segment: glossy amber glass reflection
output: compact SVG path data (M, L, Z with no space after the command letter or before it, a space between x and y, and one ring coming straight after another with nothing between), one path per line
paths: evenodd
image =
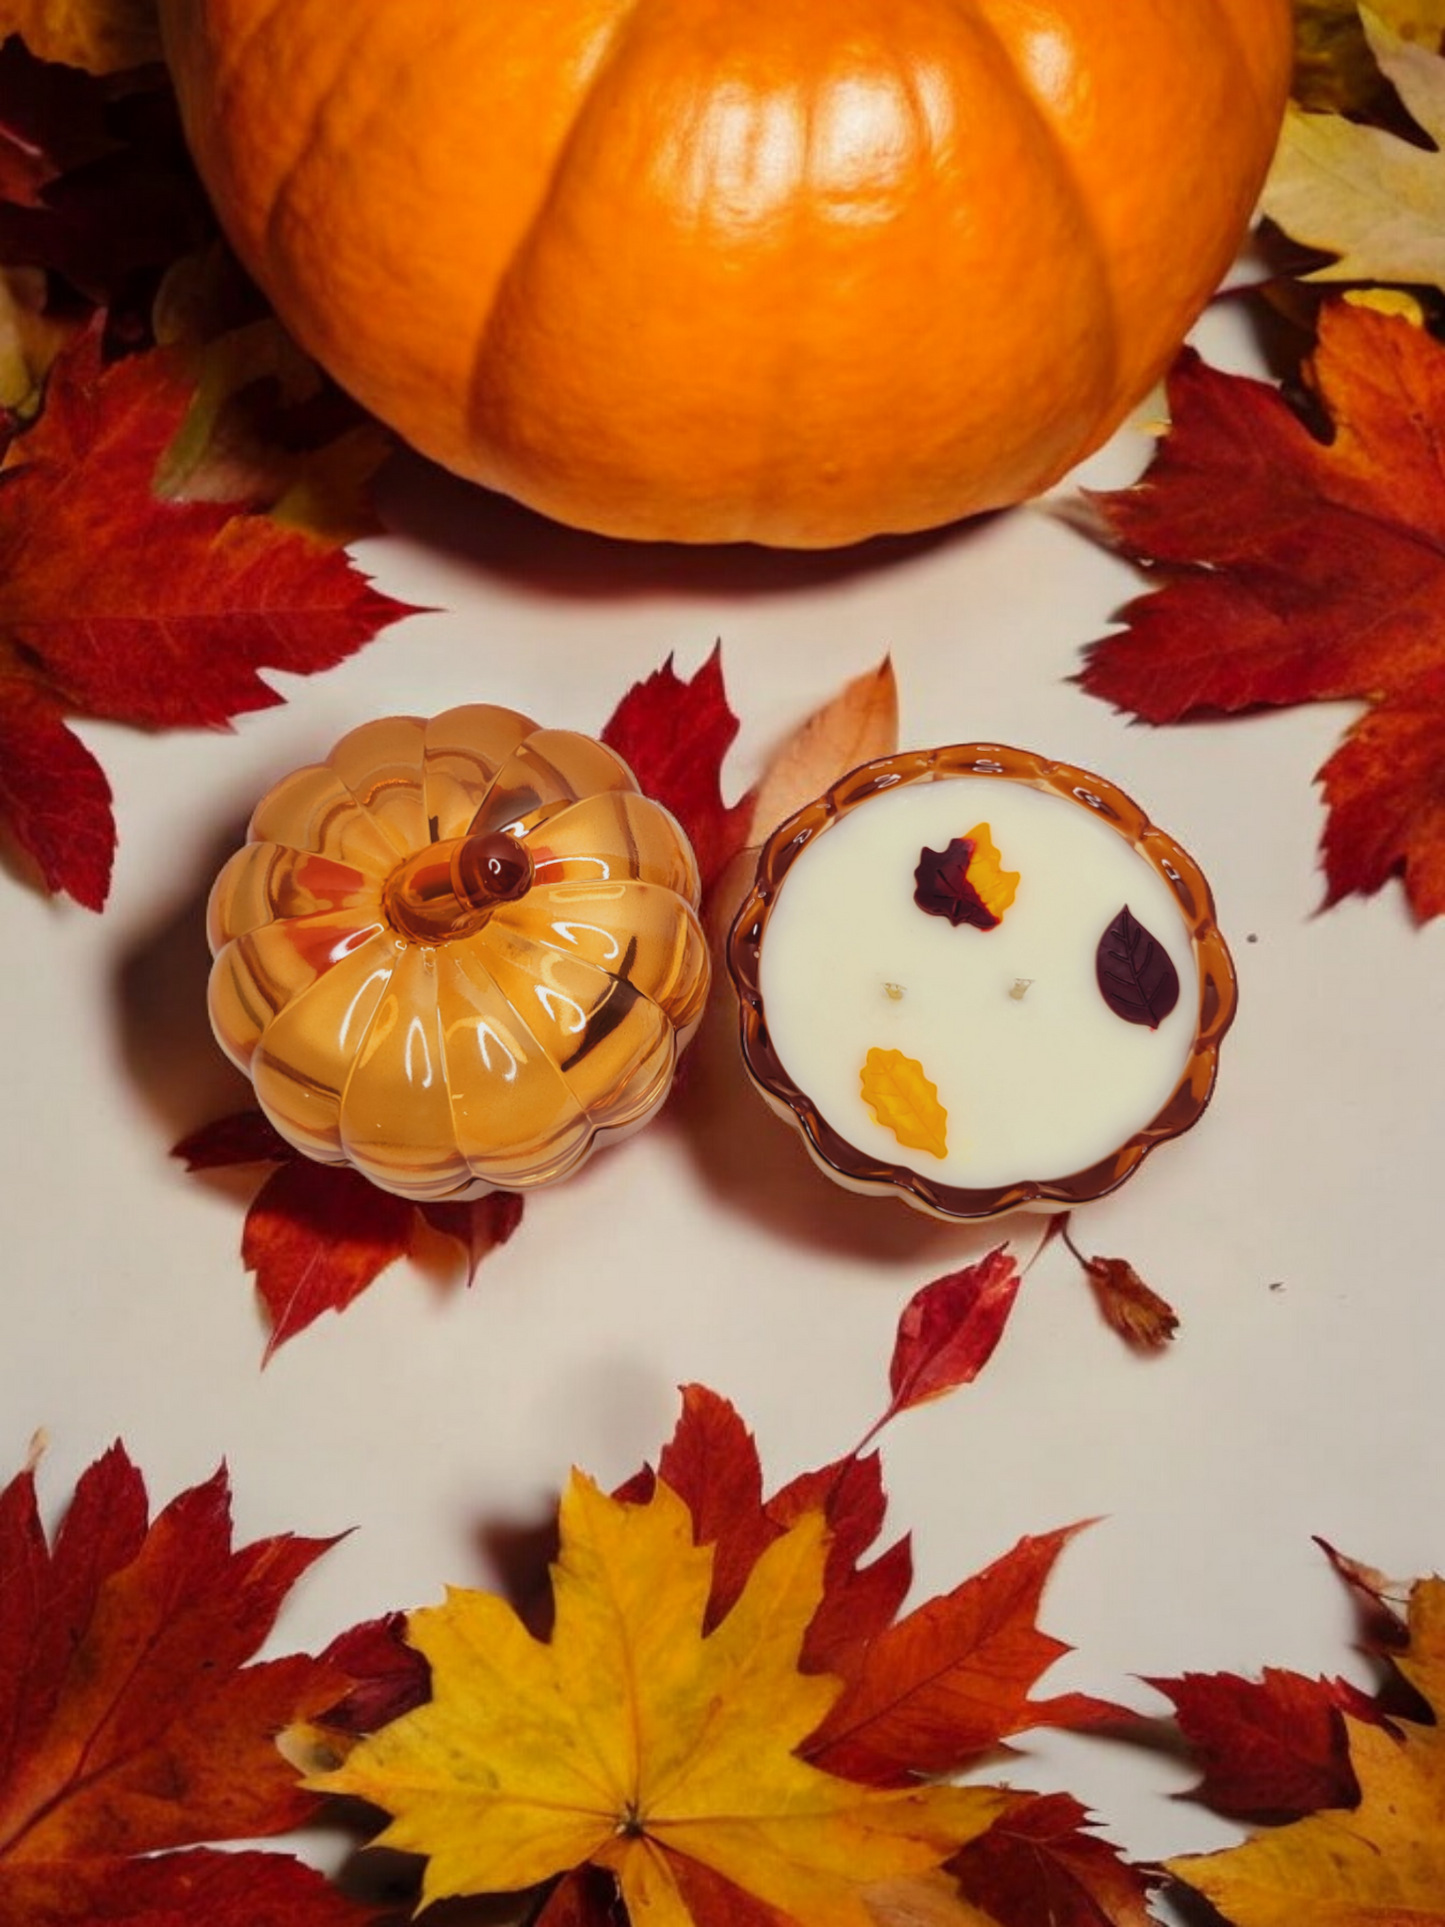
M603 1136L636 1128L663 1102L679 1051L699 1021L710 978L694 856L673 817L641 794L622 760L588 737L537 728L514 711L468 704L429 721L391 717L350 732L325 762L285 777L256 807L247 843L220 872L209 905L212 1022L222 1046L253 1078L258 1100L279 1131L310 1157L349 1162L382 1187L422 1200L549 1183L573 1170Z

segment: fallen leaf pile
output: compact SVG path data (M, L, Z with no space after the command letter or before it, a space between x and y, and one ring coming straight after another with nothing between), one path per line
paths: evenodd
M1148 1894L1165 1876L1208 1897L1236 1927L1328 1920L1342 1927L1445 1921L1445 1751L1434 1715L1445 1703L1445 1581L1420 1581L1402 1618L1381 1575L1331 1554L1360 1600L1386 1680L1380 1693L1282 1671L1155 1680L1203 1774L1194 1796L1252 1829L1242 1846L1132 1867L1071 1795L987 1783L999 1746L1043 1725L1147 1738L1140 1716L1084 1692L1034 1698L1037 1682L1067 1648L1037 1625L1044 1587L1075 1527L1029 1537L954 1589L904 1612L913 1566L907 1537L878 1548L887 1506L874 1439L886 1423L978 1377L1002 1338L1020 1280L1002 1249L916 1292L898 1322L885 1411L849 1454L766 1495L759 1449L733 1406L705 1386L686 1387L679 1425L656 1461L610 1495L576 1472L563 1498L546 1623L489 1593L454 1589L442 1605L355 1626L318 1655L255 1661L290 1588L332 1542L283 1535L232 1548L225 1474L183 1493L151 1520L140 1475L117 1445L83 1475L53 1540L42 1529L32 1469L0 1493L0 1927L191 1927L381 1927L383 1916L284 1851L216 1849L325 1820L354 1828L357 1809L320 1807L324 1795L358 1796L391 1817L381 1838L419 1857L421 1897L526 1895L531 1927L1149 1927Z
M1336 36L1335 56L1345 74L1339 86L1340 108L1316 112L1292 103L1263 203L1264 210L1291 238L1335 257L1309 273L1309 280L1429 285L1445 290L1445 237L1439 216L1445 203L1445 61L1440 55L1445 15L1437 0L1378 0L1360 7L1353 24L1365 47ZM1391 113L1392 89L1396 112L1402 107L1431 145L1369 119Z
M850 1456L765 1496L758 1450L734 1408L704 1387L688 1387L678 1429L657 1463L610 1497L576 1472L562 1501L549 1636L540 1639L502 1599L466 1590L409 1617L407 1638L428 1660L432 1697L349 1749L313 1723L300 1750L344 1756L310 1784L367 1800L393 1816L381 1840L424 1857L423 1901L553 1886L533 1915L540 1927L608 1920L615 1885L632 1926L719 1927L736 1922L872 1927L926 1905L939 1923L1012 1922L1057 1869L1074 1863L1090 1888L1127 1897L1135 1912L1072 1911L1076 1922L1141 1919L1145 1881L1090 1832L1078 1804L985 1787L934 1783L1034 1725L1092 1726L1126 1717L1119 1708L1081 1693L1034 1701L1033 1684L1064 1648L1034 1624L1044 1584L1070 1532L1026 1539L982 1574L899 1618L912 1567L905 1539L864 1563L882 1528L885 1505L878 1456L862 1449L887 1420L974 1377L998 1342L1018 1280L1013 1260L1000 1251L918 1293L899 1323L888 1411ZM999 1912L981 1912L968 1882L999 1895Z
M1367 707L1319 774L1328 813L1322 848L1327 902L1374 892L1399 873L1418 920L1445 911L1445 630L1440 617L1445 565L1445 350L1429 325L1445 282L1445 163L1438 149L1445 130L1445 12L1436 0L1383 0L1374 11L1339 0L1310 0L1301 8L1298 92L1312 106L1294 108L1264 206L1291 238L1330 256L1308 278L1366 284L1324 303L1298 385L1287 390L1217 372L1186 350L1169 381L1170 429L1140 485L1094 498L1106 539L1149 572L1157 587L1123 611L1124 629L1094 644L1079 680L1088 691L1155 724L1307 702L1353 700Z

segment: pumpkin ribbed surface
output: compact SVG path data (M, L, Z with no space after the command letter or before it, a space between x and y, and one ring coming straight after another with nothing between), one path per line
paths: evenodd
M637 1127L663 1102L679 1050L699 1021L710 978L706 944L696 915L699 881L689 843L668 811L640 794L627 766L605 746L572 732L543 730L514 711L472 704L431 719L389 718L351 731L325 761L283 778L256 807L246 843L219 873L209 905L211 1019L220 1043L252 1080L265 1114L297 1149L324 1162L349 1162L381 1187L422 1200L546 1184L572 1171L602 1137Z
M1156 379L1231 259L1260 190L1285 100L1291 53L1290 0L524 0L161 0L189 141L234 244L299 339L361 400L439 462L569 522L623 536L817 546L931 525L1032 495L1099 443Z

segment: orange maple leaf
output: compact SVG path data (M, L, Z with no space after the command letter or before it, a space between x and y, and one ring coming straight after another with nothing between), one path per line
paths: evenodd
M1318 347L1304 374L1331 432L1321 440L1271 385L1221 374L1186 351L1169 381L1172 428L1140 485L1094 498L1109 538L1123 553L1150 566L1164 586L1128 605L1125 630L1094 644L1079 680L1086 689L1149 722L1166 723L1211 712L1355 697L1371 707L1320 773L1330 813L1323 844L1328 901L1376 891L1400 869L1413 910L1423 920L1445 909L1445 347L1409 321L1341 301L1321 310Z

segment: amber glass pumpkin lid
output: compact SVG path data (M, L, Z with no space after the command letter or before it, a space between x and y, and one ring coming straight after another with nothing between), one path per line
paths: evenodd
M211 1020L221 1046L250 1077L265 1114L296 1149L323 1162L349 1162L379 1186L422 1201L551 1183L575 1169L599 1143L639 1127L665 1099L679 1051L698 1022L710 979L695 860L677 821L641 792L628 766L602 743L492 705L466 705L432 718L388 717L351 731L324 760L283 777L256 806L246 844L221 871L210 901Z

